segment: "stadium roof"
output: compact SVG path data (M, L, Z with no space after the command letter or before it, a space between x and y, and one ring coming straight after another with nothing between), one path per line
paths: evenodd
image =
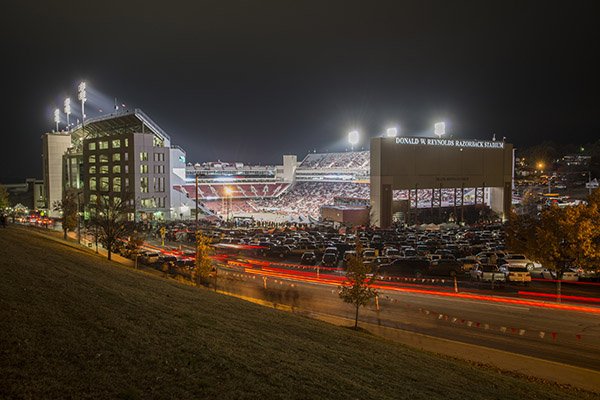
M127 110L113 113L106 115L88 119L84 124L79 124L72 130L73 140L80 140L90 136L93 136L118 132L123 133L138 133L147 131L152 133L162 139L170 142L170 138L168 134L146 114L141 109L134 109L133 111Z

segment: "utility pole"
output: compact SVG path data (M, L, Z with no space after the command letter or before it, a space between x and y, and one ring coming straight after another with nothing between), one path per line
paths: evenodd
M83 192L79 191L77 193L77 220L78 218L77 225L77 232L78 242L80 245L81 241L81 211L80 213L81 207L80 194Z
M195 213L196 229L198 225L199 216L198 197L198 171L196 171L195 176Z

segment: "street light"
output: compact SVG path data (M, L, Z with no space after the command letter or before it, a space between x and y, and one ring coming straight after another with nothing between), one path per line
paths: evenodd
M354 146L358 143L359 139L359 133L357 130L353 130L348 133L348 140L351 145L353 151Z
M56 125L56 130L58 133L59 129L60 115L60 111L57 107L54 112L54 121Z
M201 165L197 163L194 165L195 175L195 215L196 227L197 229L199 218L199 207L198 202L199 190L198 185L199 173L198 169Z
M69 129L70 124L71 104L71 100L70 98L66 98L64 101L64 111L66 115L67 129Z
M231 196L233 192L231 188L229 187L225 187L224 192L225 190L226 198L226 221L229 222L230 220L230 210Z

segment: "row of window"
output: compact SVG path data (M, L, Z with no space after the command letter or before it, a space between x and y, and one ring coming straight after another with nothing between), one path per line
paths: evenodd
M153 160L156 162L165 161L165 153L153 153ZM140 161L148 161L148 152L140 152Z
M157 198L141 199L140 204L142 208L166 208L166 197L155 197ZM95 194L90 194L90 204L96 204L100 196L105 202L109 202L110 200L109 196L105 195L99 196ZM121 197L116 196L112 198L113 203L115 204L121 201Z
M97 160L101 163L109 163L109 155L103 154L97 155L99 156L93 155L89 155L88 162L91 164L96 163ZM157 162L164 161L164 153L154 153L154 161ZM113 153L112 156L112 161L117 162L121 161L121 153ZM140 161L148 161L148 152L140 152ZM128 153L123 153L123 157L124 161L128 161Z
M105 140L106 141L90 142L88 144L88 150L94 150L98 149L100 150L109 149L109 143L112 149L120 148L123 147L128 148L128 138L123 139Z
M101 154L97 156L95 155L90 155L88 158L88 162L91 164L96 163L97 159L100 163L108 163L109 161L109 156L105 154ZM121 153L114 153L116 154L112 154L112 160L113 162L117 162L121 161ZM123 157L124 161L128 161L128 153L123 153Z
M165 190L165 178L163 177L153 177L153 191L156 192L164 192ZM140 180L140 192L143 193L148 193L149 191L149 181L148 177L141 177Z
M166 197L159 197L155 198L141 199L140 202L142 208L165 208L166 206Z
M98 167L95 165L91 165L88 171L90 175L98 173L103 174L107 174L111 171L108 165L101 165ZM129 171L129 165L124 165L123 168L119 165L112 165L112 173L115 174L121 173L122 169L126 175ZM165 165L154 165L154 174L165 174ZM142 164L140 167L140 174L148 174L148 165Z
M97 190L106 192L111 191L109 185L110 181L110 177L101 177L98 179L95 177L89 177L89 185L90 191L97 191ZM112 180L112 192L120 192L122 188L121 184L122 184L122 177L113 177ZM129 178L124 178L125 189L127 190L129 186Z
M89 177L89 187L90 191L111 191L109 186L111 178L107 177ZM153 192L165 192L165 177L153 177ZM112 192L120 192L122 187L122 177L112 177ZM149 193L149 181L148 177L140 177L140 193ZM129 185L129 178L124 178L125 189L128 189Z

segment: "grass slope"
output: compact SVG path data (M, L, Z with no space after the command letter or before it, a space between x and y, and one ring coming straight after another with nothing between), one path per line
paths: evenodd
M528 381L411 349L364 334L273 310L201 289L197 289L121 267L83 251L74 250L25 229L13 227L0 232L0 398L120 398L309 399L314 398L339 399L583 399L594 395Z

